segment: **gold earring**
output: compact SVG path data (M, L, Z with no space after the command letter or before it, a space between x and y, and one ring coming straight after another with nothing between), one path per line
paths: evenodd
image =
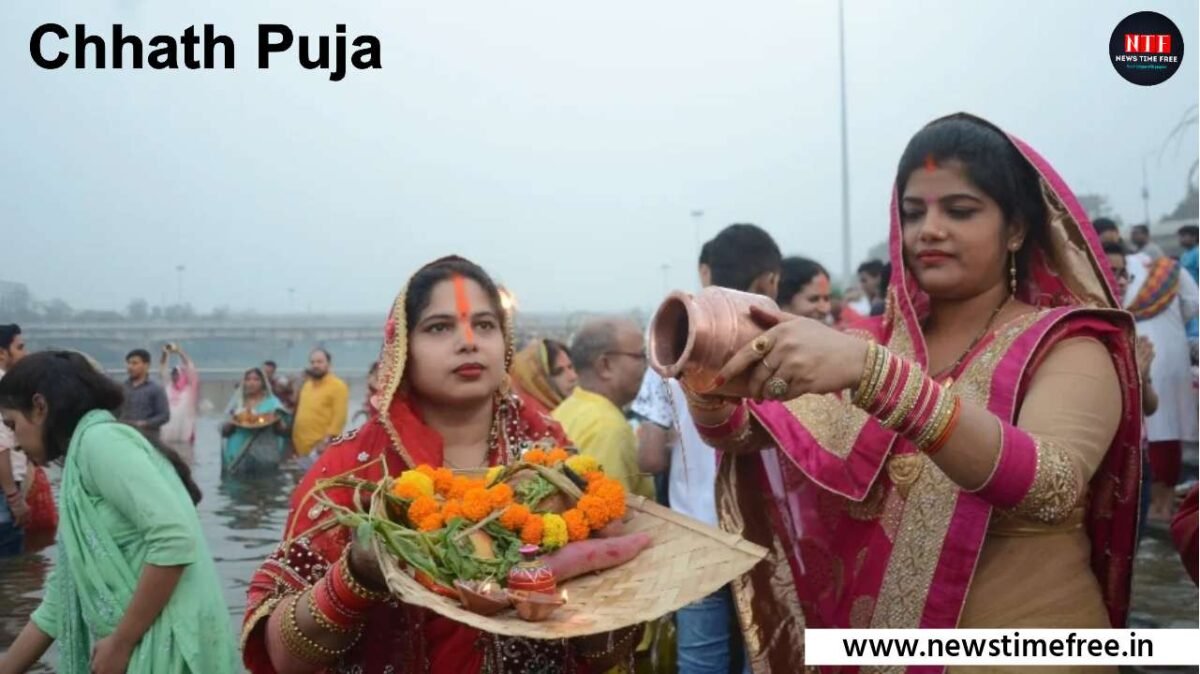
M1010 251L1009 280L1010 294L1015 296L1017 289L1017 273L1015 257L1015 251Z

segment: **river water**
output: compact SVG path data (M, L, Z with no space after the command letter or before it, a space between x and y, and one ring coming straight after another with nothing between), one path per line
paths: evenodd
M287 502L300 474L291 469L252 481L222 481L220 474L218 418L211 415L199 420L195 448L189 451L196 479L205 494L199 508L201 521L223 582L224 597L230 610L230 629L236 634L241 622L247 581L258 564L279 541L287 511ZM1151 528L1139 551L1134 588L1133 622L1136 627L1197 627L1198 592L1184 572L1162 526ZM0 559L0 648L7 648L39 602L41 588L55 557L51 547L15 558ZM206 385L206 398L223 402L228 396L228 385L215 390ZM39 672L53 671L54 649L44 659ZM352 401L361 400L361 384L352 385Z

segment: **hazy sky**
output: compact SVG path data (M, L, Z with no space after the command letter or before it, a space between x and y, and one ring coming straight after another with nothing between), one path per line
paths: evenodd
M351 3L301 1L6 0L0 8L0 251L0 279L26 282L38 298L61 297L76 307L124 308L132 297L175 302L177 264L185 264L184 298L204 311L218 305L283 312L295 287L295 310L385 312L392 297L418 264L452 251L474 258L517 293L524 308L612 310L655 305L663 290L663 263L672 286L693 287L697 242L691 210L703 209L700 234L705 240L729 222L750 220L770 230L786 253L812 255L837 273L842 265L836 2L666 0L593 2L368 0ZM1198 96L1197 2L1190 0L1140 3L1117 0L876 2L846 0L847 90L854 261L886 235L887 207L895 166L906 141L926 120L961 109L980 114L1022 137L1049 159L1078 193L1103 192L1126 223L1142 220L1141 164L1148 152L1152 215L1172 209L1184 192L1185 171L1198 154L1195 130L1158 159L1165 135ZM236 71L40 70L27 53L32 30L42 22L83 23L105 36L116 21L145 38L209 21L236 40ZM381 39L383 70L349 73L341 83L299 67L295 51L275 57L269 70L256 69L256 25L285 22L299 34L333 34L336 22ZM1182 66L1171 80L1153 88L1121 80L1108 61L1107 40L1118 21L1134 9L1156 9L1175 20L1187 44Z

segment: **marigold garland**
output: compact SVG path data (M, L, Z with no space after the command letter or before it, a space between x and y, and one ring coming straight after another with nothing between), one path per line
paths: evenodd
M443 527L444 526L443 515L439 513L433 513L419 521L418 528L419 530L425 532L434 531Z
M546 454L545 465L549 466L553 466L567 460L571 455L566 450L561 447L555 447Z
M485 518L492 512L492 505L487 491L481 487L471 487L466 493L463 498L462 512L466 519L476 522Z
M512 503L514 495L513 489L507 483L502 483L486 489L492 508L497 509L503 508Z
M511 531L517 532L521 530L526 521L530 518L530 510L525 506L521 504L514 504L507 507L504 512L500 515L499 519L500 525Z
M435 491L443 497L447 496L451 489L455 477L453 471L447 468L443 467L435 470L432 477Z
M600 466L597 460L591 456L582 454L578 454L565 460L566 466L572 470L576 475L583 476L600 470Z
M545 465L546 454L543 450L535 448L536 449L531 449L524 453L522 460L528 463L540 465Z
M462 502L458 500L449 500L442 506L442 517L444 522L447 523L456 518L465 518L462 509Z
M540 545L542 541L544 525L543 518L535 516L530 516L523 525L521 531L521 536L522 542L532 545Z
M562 518L566 524L569 541L573 542L587 539L590 534L590 528L586 518L582 512L576 508L572 508L562 514Z
M413 470L402 472L393 485L393 495L411 500L421 495L432 496L434 492L433 479L421 472Z
M543 528L543 532L541 544L544 549L549 550L553 550L563 547L568 541L568 527L562 516L554 513L547 513L542 515Z

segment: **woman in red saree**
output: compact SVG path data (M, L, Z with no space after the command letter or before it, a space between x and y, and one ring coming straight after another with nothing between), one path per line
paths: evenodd
M368 422L331 444L294 491L282 542L251 578L242 637L245 665L256 674L275 672L549 672L602 669L628 658L608 635L569 642L514 639L485 634L427 611L394 601L386 595L376 561L366 546L352 545L352 532L338 525L332 512L315 497L319 493L343 506L352 506L356 493L346 487L321 487L320 480L344 475L373 481L421 465L472 470L511 461L533 443L544 440L566 444L562 429L541 415L528 411L507 389L507 370L512 358L511 332L494 283L481 268L465 260L451 257L436 261L419 270L396 300L387 321L379 375L380 387Z
M732 358L721 373L722 392L736 398L688 394L694 417L710 443L723 450L717 493L721 525L771 549L769 559L733 585L754 671L793 671L805 628L1103 628L1125 624L1138 513L1140 413L1132 321L1114 296L1114 279L1083 211L1058 175L1028 146L979 118L960 114L934 121L912 138L899 164L890 238L892 273L886 312L847 335L805 318L755 312L766 332ZM910 671L940 671L941 667L913 667Z

